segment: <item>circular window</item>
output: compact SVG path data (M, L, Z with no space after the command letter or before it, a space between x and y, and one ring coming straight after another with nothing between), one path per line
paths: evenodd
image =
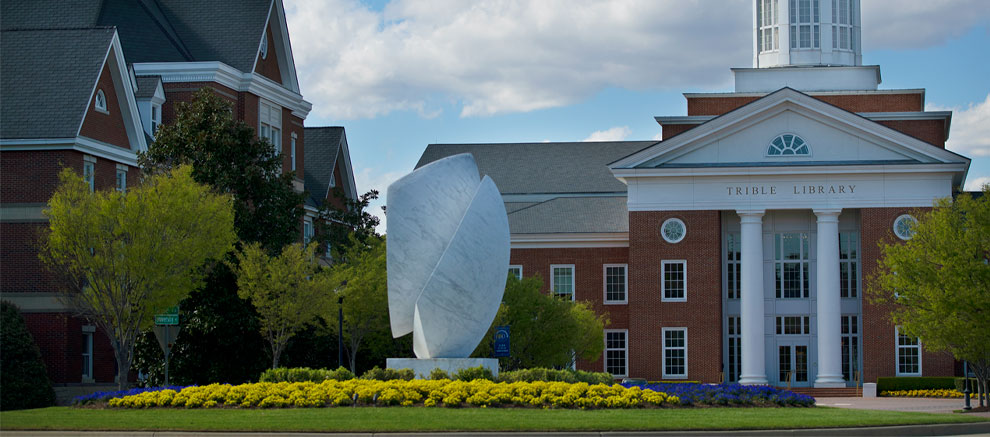
M897 237L903 240L908 240L912 238L915 232L913 228L917 224L917 220L912 215L905 214L896 218L893 225L893 231Z
M673 243L678 243L686 236L686 226L682 220L675 218L669 218L661 226L661 235L666 242Z
M260 45L260 54L262 59L266 59L267 57L268 49L268 45L267 34L264 34Z

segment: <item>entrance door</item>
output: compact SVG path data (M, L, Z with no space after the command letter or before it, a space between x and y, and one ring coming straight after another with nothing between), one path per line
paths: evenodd
M796 344L778 345L778 381L781 386L787 386L789 380L792 387L805 387L810 386L808 367L808 344L794 343Z

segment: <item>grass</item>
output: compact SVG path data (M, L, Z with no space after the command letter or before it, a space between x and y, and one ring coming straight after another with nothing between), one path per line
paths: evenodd
M591 431L773 429L870 426L976 422L987 419L959 415L829 408L688 408L666 409L592 410L487 409L401 408L324 408L302 409L214 409L210 410L158 409L136 410L54 407L41 409L1 412L0 427L4 430L115 430L138 431L148 430L193 431L301 431L370 432L426 431Z

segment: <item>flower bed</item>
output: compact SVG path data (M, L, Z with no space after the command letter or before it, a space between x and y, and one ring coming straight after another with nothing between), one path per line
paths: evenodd
M357 405L374 406L401 406L490 407L503 406L549 408L627 408L672 406L680 404L679 398L660 392L620 386L590 385L586 383L534 382L495 383L487 380L463 381L437 380L388 381L358 380L338 381L328 380L320 383L308 382L256 383L233 386L217 384L187 387L179 391L168 389L109 399L108 406L119 408L179 407L190 408L233 407L249 408L328 407Z
M799 394L769 386L754 386L735 384L666 383L654 383L641 386L644 390L651 390L665 393L678 398L681 405L736 406L791 406L810 407L816 405L813 397Z
M930 398L960 398L964 396L964 394L956 390L944 389L926 389L924 390L908 390L886 391L881 392L879 396L888 397L907 397Z
M73 398L73 404L78 405L82 405L106 401L113 398L118 398L135 395L148 392L152 392L166 390L170 390L177 391L186 388L186 386L164 386L161 387L135 388L127 390L94 392L90 394L79 396Z

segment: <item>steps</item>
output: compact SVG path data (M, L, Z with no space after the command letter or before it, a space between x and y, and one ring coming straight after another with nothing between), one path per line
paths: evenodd
M807 395L817 398L830 397L862 397L862 388L851 387L829 388L797 387L793 387L789 389L785 387L777 387L780 389L789 390L795 393Z

